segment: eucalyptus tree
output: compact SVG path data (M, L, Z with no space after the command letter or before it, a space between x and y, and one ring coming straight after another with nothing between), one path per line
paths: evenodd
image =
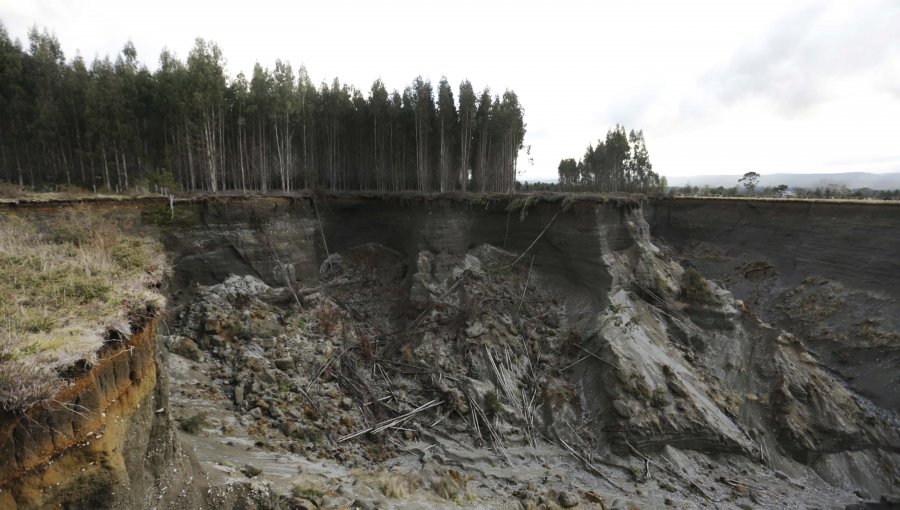
M380 190L389 190L388 170L390 163L388 151L391 131L389 112L390 108L388 92L382 81L378 79L372 85L369 96L368 107L368 112L371 125L371 155L369 167L374 175L374 188Z
M31 123L27 130L31 144L31 158L42 173L51 176L52 181L61 181L60 169L64 173L66 182L71 185L71 178L62 143L63 137L59 131L63 124L62 110L61 105L63 92L61 88L65 61L64 55L58 40L46 31L40 32L34 27L29 33L29 58L25 59L25 82L33 94L33 112L31 116Z
M628 191L646 191L647 189L659 186L659 176L652 171L652 165L650 161L649 154L644 137L643 130L636 131L632 130L629 134L629 140L631 148L631 154L626 166L628 170Z
M0 118L0 173L0 178L23 185L26 180L23 171L24 161L27 156L25 126L26 120L29 116L28 99L24 81L24 62L25 54L19 42L11 40L4 26L0 22L0 111L5 112Z
M561 160L558 168L560 189L563 191L570 191L578 188L580 182L580 178L578 164L574 158L570 158Z
M558 166L560 188L574 189L600 191L659 192L665 187L664 181L652 170L649 153L642 130L626 132L625 127L617 124L614 128L609 129L604 139L598 140L596 145L589 145L581 159L577 162L573 159L563 159Z
M275 152L279 178L280 190L291 191L294 171L292 142L293 138L293 118L297 109L295 93L295 78L290 64L276 59L275 69L272 75L272 86L273 102L270 121L275 143Z
M295 130L300 137L300 145L301 173L303 177L303 184L307 189L316 188L319 183L317 171L316 133L317 117L316 113L318 107L319 97L316 87L312 82L305 67L301 66L298 71L298 76L296 92L297 112L296 121L297 125Z
M256 64L249 75L226 76L223 55L217 44L198 39L184 60L164 49L152 74L139 60L134 44L126 43L119 54L86 62L79 55L67 63L58 40L46 31L31 30L25 49L0 28L0 179L33 186L65 183L110 190L145 189L152 183L174 183L184 191L258 190L263 191L305 188L447 191L471 187L480 191L513 191L517 159L524 134L523 111L514 92L492 97L488 88L478 97L469 81L461 81L457 99L445 77L435 87L421 75L400 91L389 91L380 79L365 92L336 80L316 87L303 67L295 71L287 61L277 60L272 70Z
M413 101L415 114L416 168L416 186L419 191L432 191L433 173L433 152L431 148L431 139L435 116L435 105L431 83L419 76L414 81L410 89L410 95Z
M231 127L226 146L230 149L233 174L232 179L234 188L240 186L241 191L246 191L248 187L247 175L248 171L246 138L247 114L250 96L249 83L243 73L239 73L233 81L227 87L225 97L226 104L229 105L225 121Z
M608 131L604 144L604 164L607 181L606 186L609 191L622 191L626 186L625 170L630 157L631 150L626 132L624 127L617 124L614 128Z
M472 163L471 158L472 144L475 132L477 108L477 98L470 82L466 80L460 83L459 92L459 148L460 152L458 170L457 176L459 189L466 191L469 178L469 173Z
M396 154L395 158L398 181L400 185L398 189L417 189L418 185L417 177L419 168L418 147L416 132L416 111L415 98L411 87L406 87L402 94L395 92L392 96L392 112L395 116L398 135L395 147Z
M192 99L189 86L187 69L182 62L166 49L160 55L158 68L154 76L157 92L157 106L161 123L163 144L162 157L157 163L173 172L182 188L191 191L199 188L193 160L192 138L192 121L189 111ZM92 70L97 68L95 63Z
M96 59L92 62L91 71L94 81L94 86L89 89L87 99L88 124L89 132L94 141L104 178L103 182L108 190L124 188L118 154L119 138L118 126L122 121L122 99L120 95L121 91L117 84L117 77L112 63L108 57L102 60ZM115 184L111 176L111 168L115 170ZM113 164L109 164L112 158Z
M439 142L438 154L439 182L439 190L443 192L454 189L457 176L455 160L458 152L457 147L459 143L458 135L459 125L459 119L451 88L447 80L445 76L439 81L438 92L438 105L436 119Z
M63 98L67 130L67 142L73 155L73 165L77 166L80 183L92 183L94 179L93 171L88 177L86 162L89 158L85 129L85 115L87 96L91 83L91 76L82 56L76 56L65 74L65 81L64 88L67 92Z
M477 192L485 192L487 189L488 171L488 167L491 151L491 140L492 132L491 127L492 113L492 99L489 88L485 88L480 96L476 112L475 143L475 171L473 177Z
M252 164L253 174L255 178L255 189L265 192L269 190L270 182L269 152L267 148L268 132L268 120L272 114L273 105L272 80L269 74L258 62L254 67L249 86L248 111L252 132L251 136Z
M140 132L139 118L140 112L136 111L140 106L138 88L138 76L139 70L136 50L132 43L128 41L116 60L113 69L114 75L110 84L110 88L113 110L114 134L113 138L115 163L117 174L120 178L118 186L122 189L129 189L129 160L133 167L140 166L140 161L135 161L141 137Z
M222 188L222 176L220 155L222 139L224 108L224 96L226 85L226 79L224 73L224 63L221 51L215 43L208 43L199 37L187 58L188 79L192 93L192 115L196 123L193 127L195 142L205 169L205 184L210 191L215 192Z
M757 186L759 180L761 176L757 172L751 171L746 173L737 181L744 186L748 195L753 195Z
M491 190L509 193L513 193L517 170L518 153L522 149L525 132L524 112L514 91L505 91L499 103L495 102L497 111L495 115L495 122L499 123L496 133L498 150L496 153L498 160L492 167L496 173Z

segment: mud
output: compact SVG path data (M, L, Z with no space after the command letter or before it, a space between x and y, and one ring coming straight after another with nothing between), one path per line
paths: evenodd
M151 422L130 410L121 420L148 443L125 454L122 473L137 472L130 466L154 466L150 483L133 483L132 499L96 503L59 500L58 506L138 508L843 508L848 505L891 505L900 484L900 429L896 415L896 260L899 219L880 209L843 210L846 237L856 248L833 242L829 209L794 210L784 204L687 204L625 200L511 200L507 198L308 196L188 202L161 216L156 203L122 210L157 225L174 265L170 304L158 330L159 377ZM65 469L74 472L81 457L69 455ZM180 460L148 453L183 451ZM75 485L102 482L90 472ZM872 251L862 264L852 251ZM152 433L139 432L141 423L152 423Z
M749 302L734 299L724 282L707 281L708 297L688 297L678 254L653 245L640 209L626 205L579 204L566 211L558 204L537 203L525 211L452 202L405 203L340 200L319 205L322 230L308 230L300 238L316 257L291 253L295 261L323 260L317 279L309 267L269 260L270 270L249 272L272 286L250 309L268 307L261 319L277 341L236 338L230 348L250 350L253 363L263 359L275 374L270 385L283 387L275 361L288 368L296 407L318 407L323 412L287 412L304 438L321 430L321 441L298 441L281 422L280 397L254 411L252 403L211 413L215 420L238 423L250 412L258 428L240 428L258 448L269 449L277 462L256 461L276 500L289 504L288 488L314 481L325 499L331 493L363 507L433 506L442 500L428 478L449 478L448 467L468 483L444 502L489 508L554 507L563 501L614 508L677 506L758 507L838 507L879 497L897 487L898 428L891 413L849 388L797 336L760 321ZM344 438L438 399L442 403L383 433ZM376 480L391 472L419 480L402 498L389 498ZM186 328L203 322L204 295L212 285L184 298ZM205 383L232 401L234 377L227 372ZM777 271L772 265L758 264L743 268L748 281L763 282ZM207 441L220 435L215 425L198 436L182 435L184 442L200 441L199 451L211 451ZM213 211L218 225L244 221L240 208ZM222 374L214 357L205 353L200 372ZM251 241L232 244L244 260L252 261ZM232 303L223 309L225 323L244 312ZM315 475L295 474L279 462L302 467ZM203 350L205 332L187 332ZM293 343L309 347L285 353L278 346ZM242 480L238 462L230 479L252 484ZM275 316L284 331L270 330ZM292 281L295 299L283 282ZM244 381L244 396L255 383Z

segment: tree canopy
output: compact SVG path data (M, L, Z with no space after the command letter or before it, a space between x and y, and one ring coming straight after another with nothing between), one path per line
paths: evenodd
M748 194L753 194L758 184L759 180L761 176L757 172L751 171L744 174L738 181L738 182L744 186Z
M366 93L335 78L332 83L313 84L305 68L295 69L286 61L277 60L273 70L257 64L249 75L226 76L222 50L213 42L198 39L184 61L164 50L154 73L138 61L135 46L127 42L118 56L86 63L80 56L67 61L55 36L32 28L26 49L0 27L0 179L28 186L63 184L122 191L161 182L174 183L185 191L258 190L292 190L301 188L445 191L457 190L514 191L517 159L525 135L524 110L513 90L497 95L486 88L478 95L467 80L454 89L445 77L436 86L420 75L401 91L390 91L377 79Z
M609 129L604 139L598 140L597 144L588 146L581 160L577 161L573 158L562 159L558 168L560 190L584 190L608 192L622 191L635 192L661 191L661 181L659 175L652 171L652 166L642 130L626 132L625 127L617 124L614 128Z

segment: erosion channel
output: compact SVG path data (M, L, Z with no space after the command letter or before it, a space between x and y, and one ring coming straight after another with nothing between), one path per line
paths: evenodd
M52 403L0 416L0 508L260 508L842 508L896 508L900 482L900 427L897 420L900 347L900 206L785 202L655 200L627 197L407 195L306 196L105 202L66 205L68 212L88 209L115 218L149 239L162 242L173 270L164 290L169 302L128 338L108 342L90 363L82 364ZM4 215L58 215L61 205L25 203L6 207Z

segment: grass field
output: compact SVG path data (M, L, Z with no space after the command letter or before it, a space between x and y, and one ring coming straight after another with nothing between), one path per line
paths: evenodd
M61 207L59 211L45 214L22 214L11 211L0 211L0 356L0 408L13 411L24 409L48 397L61 382L56 373L79 360L93 361L96 352L114 331L123 336L130 334L130 324L137 314L147 314L147 305L159 310L164 304L158 287L167 270L165 257L159 244L131 233L129 228L90 208L78 205Z

